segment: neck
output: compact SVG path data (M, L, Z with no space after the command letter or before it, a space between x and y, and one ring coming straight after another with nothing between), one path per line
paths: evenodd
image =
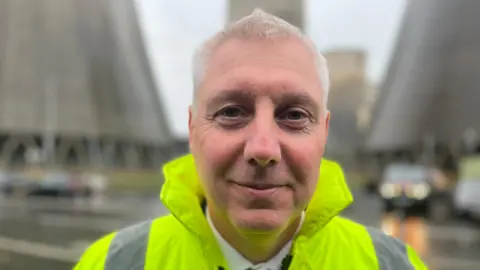
M294 236L301 220L300 216L295 219L287 228L279 232L263 233L241 233L228 221L217 214L212 208L208 208L210 217L215 228L223 238L227 242L245 258L255 264L265 262L274 257Z

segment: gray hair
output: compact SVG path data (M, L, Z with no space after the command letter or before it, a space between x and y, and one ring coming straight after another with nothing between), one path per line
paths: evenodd
M250 38L264 39L267 40L277 38L296 38L306 45L306 47L310 49L315 56L320 81L323 92L323 100L326 107L330 85L329 75L326 58L318 51L313 41L301 32L301 30L282 19L271 14L265 12L257 8L252 13L229 25L221 31L206 41L196 52L193 58L193 76L194 92L193 101L195 107L195 102L197 89L203 81L207 67L207 63L217 47L229 39L237 38L241 39Z

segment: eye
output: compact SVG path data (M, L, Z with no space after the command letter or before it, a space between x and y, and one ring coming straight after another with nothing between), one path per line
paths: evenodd
M217 112L216 117L233 118L238 118L244 116L245 114L239 107L233 106L223 107L220 111Z
M225 128L234 128L241 127L247 124L250 118L248 113L240 107L238 106L228 106L219 110L215 115L214 119L216 123Z
M300 108L289 108L281 113L277 118L278 119L276 120L284 126L291 129L302 129L307 127L307 126L311 121L311 117L309 113L307 111Z
M301 121L308 120L309 116L309 114L305 111L301 109L297 108L293 108L286 110L286 111L279 115L278 119L284 121Z

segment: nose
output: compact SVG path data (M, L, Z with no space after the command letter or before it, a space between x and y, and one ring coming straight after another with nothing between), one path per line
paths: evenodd
M275 125L274 120L270 117L262 117L262 119L257 115L255 120L252 124L248 138L245 145L244 154L245 158L250 165L261 167L268 167L277 164L281 159L281 148L275 130Z

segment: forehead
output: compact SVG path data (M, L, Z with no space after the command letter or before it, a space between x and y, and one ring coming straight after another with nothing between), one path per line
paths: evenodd
M213 96L218 95L223 91L248 89L250 92L254 91L272 95L277 95L298 93L304 96L311 96L314 102L322 103L322 93L314 55L303 43L295 39L267 40L245 40L233 39L225 42L215 50L208 63L203 83L199 90L198 96L200 102Z

